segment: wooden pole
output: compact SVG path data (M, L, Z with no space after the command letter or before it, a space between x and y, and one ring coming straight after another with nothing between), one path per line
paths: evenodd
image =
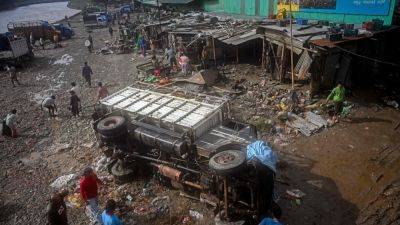
M227 184L228 182L226 177L224 177L224 200L225 212L226 220L230 219L229 218L228 209L228 184Z
M238 46L236 46L236 64L238 64L239 60L238 50Z
M213 49L213 54L214 58L215 68L217 68L217 64L216 53L215 43L215 39L216 38L212 37Z
M290 21L290 37L291 53L291 75L292 85L292 89L294 89L294 68L293 46L293 30L292 13L292 1L289 1Z
M262 59L262 67L265 72L266 68L266 61L265 57L266 53L265 49L266 47L265 40L265 36L264 36L263 40L263 44Z

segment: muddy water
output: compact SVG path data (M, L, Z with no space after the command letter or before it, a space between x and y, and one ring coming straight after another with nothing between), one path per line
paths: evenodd
M19 7L15 9L11 10L3 11L0 12L0 33L7 32L7 25L9 22L18 21L43 20L51 22L55 22L65 18L65 15L70 16L74 15L80 12L80 10L71 9L67 7L68 2L58 2L54 3L50 3L36 4L27 6Z

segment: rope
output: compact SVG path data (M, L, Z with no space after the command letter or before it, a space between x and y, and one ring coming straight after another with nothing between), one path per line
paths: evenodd
M400 67L400 64L398 64L391 62L384 61L377 59L362 55L355 53L341 47L337 46L336 47L340 50L353 55L361 58L367 59L371 61L377 62L383 64L389 65L395 67Z

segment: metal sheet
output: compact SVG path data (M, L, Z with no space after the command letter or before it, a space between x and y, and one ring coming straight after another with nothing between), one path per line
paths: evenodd
M178 125L186 128L193 129L193 133L197 136L210 129L222 119L222 103L211 104L178 97L171 95L147 90L143 90L131 87L128 87L102 100L101 103L109 107L127 112L129 115L133 114L137 116L143 116L151 119L160 120L165 123Z

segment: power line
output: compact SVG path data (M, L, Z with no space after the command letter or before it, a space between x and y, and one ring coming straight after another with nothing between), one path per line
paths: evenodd
M384 61L377 59L362 55L358 54L343 48L338 46L335 46L339 49L343 51L358 57L366 59L377 62L383 64L389 65L395 67L400 67L400 64L398 64L391 62Z

